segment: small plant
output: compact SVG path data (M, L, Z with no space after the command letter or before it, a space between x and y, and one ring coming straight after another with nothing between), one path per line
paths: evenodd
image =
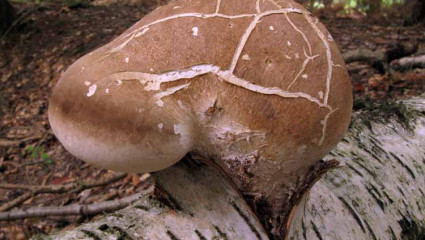
M54 163L54 161L45 150L44 147L38 146L31 146L31 145L26 148L26 152L30 155L32 159L36 160L36 163L43 163L47 165L53 165Z

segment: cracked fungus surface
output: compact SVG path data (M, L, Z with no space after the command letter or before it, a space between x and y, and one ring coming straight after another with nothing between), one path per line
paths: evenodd
M324 154L340 139L348 124L351 111L351 87L341 56L330 35L318 20L293 1L254 0L232 1L193 1L175 1L150 13L112 42L84 57L71 66L57 86L57 93L52 96L60 117L91 136L113 144L122 143L137 144L141 142L153 153L167 155L159 146L162 142L179 141L184 150L203 149L212 142L210 135L217 136L230 132L225 124L238 124L254 132L263 132L269 140L255 146L264 149L283 149L274 152L270 158L285 154L295 160L311 148L317 149L303 158L312 158L316 160ZM252 143L248 141L232 151L246 152ZM174 126L185 126L175 135ZM200 146L196 145L206 139L211 142ZM150 141L153 135L159 141ZM60 89L74 89L68 92ZM192 131L199 133L192 136ZM300 145L304 150L298 151Z

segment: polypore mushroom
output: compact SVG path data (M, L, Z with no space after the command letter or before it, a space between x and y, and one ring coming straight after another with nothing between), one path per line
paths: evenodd
M54 133L67 150L79 158L98 167L127 172L148 172L161 170L174 164L190 152L205 156L224 170L246 196L255 196L255 202L262 201L260 209L276 227L281 216L288 213L287 203L324 155L329 152L342 137L350 121L352 99L350 82L341 55L331 36L320 22L301 6L290 0L281 1L239 0L214 1L198 0L177 0L152 12L110 43L81 58L66 71L54 89L49 108L49 118Z

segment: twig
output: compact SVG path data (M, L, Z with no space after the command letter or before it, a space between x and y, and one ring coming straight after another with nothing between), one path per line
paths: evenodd
M114 182L118 181L127 176L127 173L122 173L115 175L101 181L91 182L86 182L76 183L61 185L50 185L42 186L30 185L12 184L6 183L0 184L0 188L5 189L20 189L27 190L39 193L63 193L69 191L77 192L80 191L91 188L107 185Z
M113 211L124 208L140 198L147 191L139 193L130 196L115 200L91 204L87 205L83 204L74 204L66 206L42 207L34 207L24 210L19 209L0 213L0 220L11 220L28 218L33 217L59 216L72 215L77 215L90 216L98 214L104 212L108 212Z
M12 59L10 59L6 60L6 62L4 64L0 65L0 69L1 69L5 67L11 62L12 62Z
M0 147L7 147L16 146L20 145L20 144L28 141L35 140L40 138L40 136L31 136L33 137L23 138L25 139L16 140L0 139Z
M32 197L33 196L33 192L28 192L6 203L1 206L0 207L0 212L6 211L24 202L28 199Z
M0 206L0 211L6 211L20 204L31 197L36 195L40 193L62 193L70 191L72 193L76 193L88 189L103 186L117 181L127 176L127 173L122 173L113 176L101 181L91 182L85 182L63 185L54 185L42 186L26 185L10 184L6 183L4 184L0 184L0 188L7 189L22 189L30 191Z
M86 182L88 183L83 182L77 185L77 187L70 192L72 193L76 193L84 190L87 189L93 188L110 184L111 183L115 182L124 178L129 174L125 173L120 173L122 174L115 175L102 181L92 182Z
M33 12L39 9L39 7L35 7L33 8L28 10L27 12L23 13L22 14L19 18L15 20L12 24L0 38L0 41L2 41L16 25L21 21L28 16Z

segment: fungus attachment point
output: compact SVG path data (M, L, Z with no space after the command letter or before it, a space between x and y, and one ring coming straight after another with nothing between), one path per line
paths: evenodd
M295 200L321 169L320 159L334 147L342 137L350 121L352 102L350 81L343 60L335 43L330 41L325 27L306 10L291 0L275 1L246 0L242 5L239 0L213 1L177 0L150 13L112 42L81 58L66 71L54 88L49 109L49 118L54 133L68 151L76 156L96 166L120 171L137 172L157 171L169 167L191 152L201 155L225 171L242 193L246 194L251 205L261 213L266 227L274 236L281 236L285 232L282 222L286 220Z

